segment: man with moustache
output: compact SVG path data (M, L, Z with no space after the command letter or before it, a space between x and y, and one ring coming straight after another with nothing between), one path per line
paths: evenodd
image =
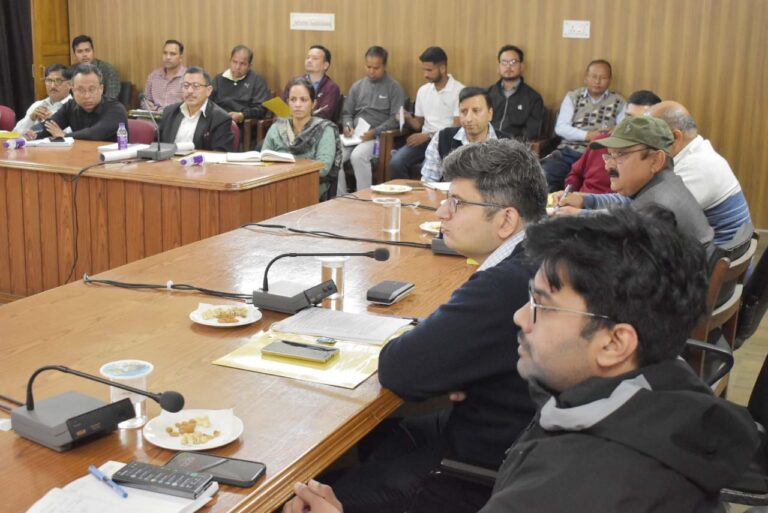
M506 133L515 138L522 140L531 140L540 137L544 114L544 107L541 95L527 84L523 79L524 65L524 54L522 49L513 45L505 45L498 51L498 58L500 80L489 87L488 91L490 96L494 113L492 123L495 129Z
M714 231L709 225L702 209L682 180L673 170L673 161L669 150L675 139L667 123L660 119L647 116L631 116L626 118L616 127L611 136L591 143L590 148L607 148L608 152L603 157L611 184L611 190L630 200L635 208L653 204L661 206L673 212L680 228L698 240L711 255ZM575 209L603 209L617 202L614 194L574 194L557 198L560 207L556 212L560 214L572 213Z
M389 164L389 172L392 179L408 179L423 161L426 149L433 135L438 131L459 124L458 97L463 85L447 72L447 56L444 50L438 47L429 47L419 56L426 83L419 88L416 99L414 116L410 112L404 111L404 122L416 132L407 137L405 146L396 151Z
M59 64L52 64L45 69L45 77L44 82L48 96L44 99L33 103L27 111L25 117L20 120L12 131L23 134L38 123L48 119L66 103L72 99L71 93L71 83L69 70L63 65Z
M181 83L187 68L182 63L184 46L179 40L168 39L163 46L163 67L153 70L148 76L144 90L147 105L151 110L161 112L167 106L182 101Z
M204 69L197 67L189 67L186 72L181 85L183 102L171 105L166 108L159 127L161 141L171 143L192 142L197 150L232 151L234 139L232 131L232 120L226 111L209 99L213 90L210 76Z
M508 134L495 130L491 123L493 112L489 95L486 89L471 86L463 88L459 95L459 118L461 126L445 128L433 136L426 150L424 162L421 169L421 180L427 182L439 182L443 180L443 169L442 162L451 152L462 146L488 140L509 138Z
M236 45L231 52L229 69L217 75L212 82L213 90L212 100L229 114L232 120L241 125L245 119L255 118L262 119L266 113L266 109L262 104L270 98L270 92L263 77L252 70L253 51L245 45Z
M120 123L127 125L127 113L123 105L115 99L105 96L101 72L94 64L79 64L73 69L72 90L74 101L67 102L49 118L34 126L24 134L26 138L31 139L49 137L64 137L66 128L70 130L65 134L76 139L116 142L117 138L116 134Z

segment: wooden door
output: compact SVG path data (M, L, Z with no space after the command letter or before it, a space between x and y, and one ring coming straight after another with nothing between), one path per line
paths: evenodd
M35 95L38 99L46 97L46 89L43 81L45 67L51 64L58 63L68 66L71 62L68 11L68 0L31 0L32 25L33 65L32 71L35 81Z

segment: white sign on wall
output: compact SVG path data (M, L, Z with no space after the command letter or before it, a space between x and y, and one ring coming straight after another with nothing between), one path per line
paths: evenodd
M296 30L319 31L335 31L335 14L331 13L292 13L290 15L290 30Z

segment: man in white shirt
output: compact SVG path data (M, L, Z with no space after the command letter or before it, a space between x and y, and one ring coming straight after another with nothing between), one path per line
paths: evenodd
M714 150L710 141L699 135L695 121L683 105L673 101L664 101L651 107L649 114L665 121L672 131L674 138L670 151L674 161L674 173L681 178L703 210L708 222L715 232L713 243L719 245L731 240L742 224L751 223L749 208L739 182L726 160Z
M232 151L234 138L232 131L232 120L225 110L208 99L213 91L210 75L204 69L197 67L190 67L185 74L181 85L182 89L183 102L171 105L165 108L162 120L159 126L161 141L178 143L183 142L193 142L196 149L220 151Z
M428 82L420 87L417 93L414 116L409 112L404 112L404 122L416 132L407 137L406 145L395 153L389 164L390 178L395 179L409 179L415 168L424 160L427 147L433 135L444 128L459 124L458 97L463 85L447 73L447 56L443 49L438 47L429 47L420 56L424 77Z
M64 65L58 64L53 64L46 67L44 80L48 97L32 104L27 111L25 117L20 120L15 126L13 131L23 134L39 123L48 119L62 106L72 98L70 93L71 89L71 78L68 70Z

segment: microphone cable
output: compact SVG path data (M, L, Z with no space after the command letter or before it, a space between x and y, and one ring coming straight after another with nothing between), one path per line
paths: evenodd
M396 241L380 239L347 236L326 231L318 230L304 230L296 228L292 228L285 225L252 222L241 225L240 228L247 228L253 226L270 229L276 229L285 231L296 234L307 235L331 239L364 242L387 245L425 249L431 249L431 245L426 243L413 242L409 241ZM369 201L362 199L360 201Z
M401 207L410 207L422 209L430 211L437 211L437 207L422 204L417 201L410 203L401 203ZM341 199L346 199L364 202L373 202L373 199L365 198L360 197L353 193L349 193L341 196L336 196L336 198Z
M206 295L230 299L245 300L252 299L252 294L237 293L220 291L196 286L188 284L175 284L170 280L165 284L149 284L122 282L113 280L95 279L91 277L86 273L83 277L84 284L99 284L129 289L167 290L172 290L188 292L197 292Z

